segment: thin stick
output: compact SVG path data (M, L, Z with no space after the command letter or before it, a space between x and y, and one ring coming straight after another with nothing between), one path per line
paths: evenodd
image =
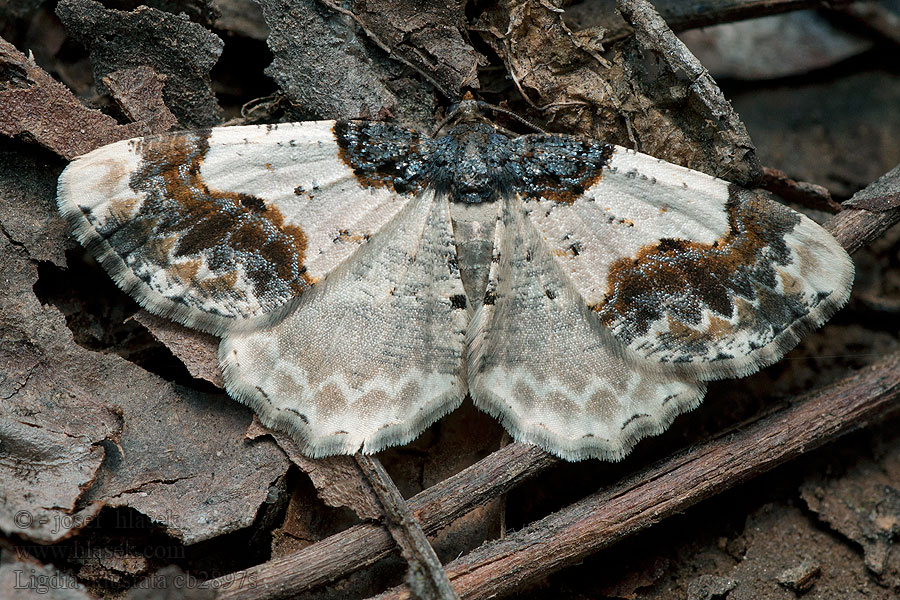
M760 183L760 187L776 194L784 199L796 202L802 206L835 214L841 211L841 205L833 200L827 188L808 182L794 180L782 171L769 167L763 167L763 175Z
M385 525L409 565L407 581L414 597L426 600L459 600L438 558L407 503L378 459L357 453L355 460L368 480L384 511Z
M707 0L701 3L678 0L654 0L653 5L672 30L676 32L701 27L812 8L831 8L852 5L854 0ZM582 14L593 14L599 16L598 22L588 22L588 26L593 25L604 25L609 29L604 33L603 42L607 45L631 35L634 30L623 21L619 23L603 17L608 14L608 6L604 0L587 0L581 4ZM595 10L591 11L592 5L596 5Z
M684 0L666 0L661 3L657 0L654 4L674 31L678 31L717 24L812 8L824 8L852 4L853 0L714 0L705 2L698 11L698 4L682 2Z
M861 248L867 246L882 236L886 230L900 222L900 208L895 208L879 212L844 207L842 211L828 220L824 226L841 244L848 253L852 254Z
M233 599L250 600L291 598L373 564L395 551L396 545L386 530L378 525L365 524L352 527L294 553L209 582L210 586L220 588L219 600ZM560 462L557 458L536 447L516 443L505 447L466 469L419 493L407 502L426 534L434 534L459 518ZM252 586L234 584L236 582L253 582Z

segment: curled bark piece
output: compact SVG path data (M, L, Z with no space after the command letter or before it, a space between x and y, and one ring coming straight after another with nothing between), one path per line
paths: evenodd
M734 169L734 173L719 173L715 174L745 185L752 183L761 176L761 167L746 128L707 70L675 35L653 6L646 0L617 0L617 7L634 29L637 42L643 48L651 52L674 73L682 75L686 80L687 92L691 99L689 106L697 106L696 111L701 118L707 119L714 124L715 133L722 138L705 140L713 147L720 165Z
M137 67L113 72L103 78L103 82L125 115L132 121L145 124L146 130L144 135L166 131L176 124L177 120L163 102L164 77L160 76L150 66L142 65Z
M274 56L273 62L266 70L293 103L315 118L383 118L395 116L411 125L424 125L430 122L435 102L434 94L417 79L408 77L408 68L390 59L383 51L360 34L351 17L330 10L315 0L260 0L259 4L270 30L267 42Z
M325 4L334 10L350 16L361 26L371 40L392 56L415 69L447 96L459 99L463 87L478 88L477 71L478 66L487 64L486 59L475 50L468 41L464 27L465 17L461 5L453 0L427 3L422 5L380 0L353 3L349 11L335 2L324 0Z
M354 511L359 518L365 520L376 520L382 517L383 513L378 499L352 456L341 455L312 459L304 455L296 443L287 435L281 432L265 428L254 414L253 422L244 435L250 440L266 435L272 436L291 461L309 476L316 490L317 496L327 505L333 507L347 507Z
M130 12L106 9L99 3L92 0L63 0L57 6L56 12L70 34L89 47L95 80L101 93L106 91L103 78L116 71L149 65L158 73L168 77L163 93L167 103L184 126L193 128L211 126L221 122L221 110L211 89L209 73L221 54L224 44L220 38L202 26L183 17L144 6Z
M88 109L63 85L56 81L8 42L0 38L0 68L8 74L0 84L0 133L37 143L68 160L109 143L161 130L156 128L165 125L165 107L153 103L153 97L145 98L149 110L159 115L153 123L137 122L121 125L113 118L95 110Z

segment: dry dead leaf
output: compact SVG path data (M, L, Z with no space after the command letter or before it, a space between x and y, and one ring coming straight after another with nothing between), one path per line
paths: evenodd
M326 505L334 507L346 507L352 509L360 519L379 519L382 514L379 502L352 456L341 455L315 459L307 458L292 439L283 433L265 428L254 415L253 422L245 434L249 440L267 435L272 436L294 464L308 474L316 489L319 497Z
M369 41L351 18L332 11L315 0L260 0L264 18L270 29L268 44L275 58L266 73L274 79L290 100L303 110L303 114L318 118L385 118L394 116L411 125L428 126L432 125L436 98L406 67L391 59L373 43Z
M167 347L177 358L183 362L192 376L207 381L220 388L224 388L224 382L218 360L218 347L219 339L210 334L185 327L168 319L150 313L145 310L141 310L132 317L136 321L148 329L155 339Z

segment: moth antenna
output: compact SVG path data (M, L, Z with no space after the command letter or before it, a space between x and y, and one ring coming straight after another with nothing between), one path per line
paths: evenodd
M536 131L543 134L547 135L551 134L548 131L538 126L514 112L489 103L484 101L478 100L476 102L479 108L491 110L496 113L503 114L510 117L524 125L531 128Z
M478 115L483 119L483 112L490 111L508 116L530 128L538 132L547 135L551 135L548 131L538 126L514 112L489 103L485 101L475 99L468 91L461 101L451 105L446 116L439 122L432 132L433 137L444 128L451 121L458 118L462 115ZM506 134L514 137L516 134L506 129L493 124Z
M450 109L447 114L435 127L430 133L431 137L435 137L451 120L455 118L459 112L459 103L455 104L456 105L451 105Z

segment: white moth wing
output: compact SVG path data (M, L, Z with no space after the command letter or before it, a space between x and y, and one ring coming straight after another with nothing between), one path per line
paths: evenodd
M572 202L560 202L545 198L527 204L532 219L588 305L597 305L605 300L609 268L616 258L635 255L642 247L656 243L662 238L686 238L702 243L712 243L726 234L730 225L722 204L728 197L727 183L693 170L679 168L669 163L616 146L610 162L604 169L600 179Z
M204 180L220 182L219 187L235 192L258 197L280 209L286 224L301 227L306 239L304 264L311 279L317 281L343 262L363 243L389 222L411 198L382 187L362 187L357 176L339 156L340 152L334 136L334 121L315 121L264 126L217 128L212 130L209 152L200 169ZM245 169L243 163L251 160L257 168Z
M570 461L594 457L610 460L622 459L639 439L662 432L677 415L697 406L705 393L705 385L676 376L637 369L623 358L623 348L585 304L527 217L519 200L507 200L496 233L495 253L484 303L477 311L469 332L468 380L470 393L478 407L497 417L518 441L537 444Z
M426 426L458 406L466 394L463 360L469 316L456 261L447 200L427 191L412 202L371 241L302 298L295 310L270 328L243 332L227 332L219 348L228 392L252 407L266 425L289 432L310 456L373 451L414 439Z
M384 187L364 187L341 158L330 121L261 126L222 127L206 131L176 133L124 141L102 147L75 160L64 171L59 182L58 205L79 240L94 253L119 284L149 310L197 328L218 333L237 328L252 328L273 320L287 304L341 264L396 215L411 198Z
M821 324L847 302L853 277L853 262L833 237L810 219L786 207L721 180L617 146L599 179L570 203L544 197L525 201L530 219L578 294L627 348L631 358L668 370L703 380L747 374L779 359L806 331Z

